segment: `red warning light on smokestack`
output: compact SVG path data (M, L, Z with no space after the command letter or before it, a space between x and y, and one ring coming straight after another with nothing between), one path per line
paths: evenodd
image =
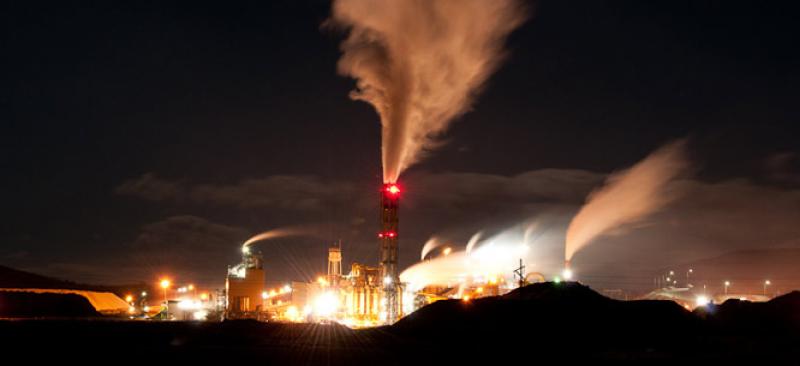
M389 183L384 186L384 188L385 192L391 195L398 195L401 191L398 185L393 183Z
M393 238L397 237L397 233L394 231L389 231L385 232L382 232L378 233L378 238Z

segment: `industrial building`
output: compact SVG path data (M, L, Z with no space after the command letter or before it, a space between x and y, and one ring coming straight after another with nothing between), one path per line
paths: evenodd
M231 318L244 318L257 317L259 312L263 311L262 305L262 293L265 288L265 276L263 268L263 258L260 252L256 253L251 252L250 246L243 246L242 251L242 262L232 267L228 268L225 285L225 311L226 317Z

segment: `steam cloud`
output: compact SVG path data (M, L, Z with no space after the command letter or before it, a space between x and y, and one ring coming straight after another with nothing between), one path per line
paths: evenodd
M466 112L481 86L496 68L504 56L503 47L505 37L525 20L525 15L519 0L335 0L332 9L332 22L349 29L349 35L341 46L343 54L338 64L339 73L357 79L357 87L350 95L352 99L365 101L373 105L380 116L382 125L382 156L384 182L395 182L402 171L422 158L423 152L437 146L437 136L444 132L453 119Z
M590 194L586 203L572 220L567 230L565 257L567 261L571 260L574 254L596 238L623 225L635 222L656 211L677 197L678 192L669 190L667 185L689 167L685 155L685 140L678 140L662 147L628 170L610 176L604 187Z
M292 226L274 229L263 232L252 237L247 240L242 244L242 249L249 246L256 242L273 239L288 237L307 236L323 238L328 238L329 234L332 230L332 226L324 224L309 224L305 225Z
M256 235L252 237L243 243L242 247L247 247L255 242L277 238L293 236L301 235L304 233L302 230L294 228L286 228L284 229L275 229L264 232Z

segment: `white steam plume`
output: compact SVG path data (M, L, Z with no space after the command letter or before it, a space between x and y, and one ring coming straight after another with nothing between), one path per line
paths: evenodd
M658 210L677 197L678 192L669 189L667 184L686 171L689 165L685 157L685 140L680 140L665 145L626 171L616 173L608 178L605 186L590 194L587 201L570 223L566 237L565 260L570 261L575 253L598 237L624 225L633 223Z
M433 236L425 243L421 251L421 256L420 260L425 260L425 257L434 249L441 245L443 243L435 236Z
M423 152L437 146L437 136L444 132L451 121L468 110L476 94L504 56L503 47L506 36L524 21L526 14L518 0L335 0L332 7L332 22L349 30L348 36L341 46L343 54L337 65L339 73L357 79L357 89L350 93L352 99L365 101L373 105L380 116L382 125L382 156L385 182L395 182L402 171L422 158Z
M332 228L330 225L324 224L307 224L305 225L289 226L287 227L272 229L253 236L247 240L242 245L242 250L256 242L278 238L304 236L324 238L328 238Z

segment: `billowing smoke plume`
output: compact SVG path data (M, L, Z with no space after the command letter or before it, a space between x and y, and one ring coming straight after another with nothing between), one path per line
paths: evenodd
M420 159L425 150L435 147L437 138L454 118L466 112L479 89L503 58L503 46L505 37L524 21L525 15L518 0L334 0L332 22L348 29L350 33L341 46L343 55L338 64L339 73L357 78L357 89L351 92L351 98L368 102L374 106L381 118L383 147L382 156L385 182L395 182L401 172Z
M566 238L566 260L570 261L575 253L598 237L626 224L633 223L658 210L676 197L678 192L669 189L668 184L688 168L688 163L685 157L685 141L681 140L662 147L628 170L615 174L608 178L605 186L590 195L586 203L572 220L568 228Z

